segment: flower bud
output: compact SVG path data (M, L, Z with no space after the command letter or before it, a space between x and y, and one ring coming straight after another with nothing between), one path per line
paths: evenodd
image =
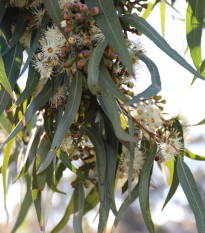
M73 6L73 4L69 2L67 3L66 4L66 8L70 10Z
M75 18L77 21L81 21L82 19L82 14L81 13L77 13L75 14Z
M66 20L63 20L60 24L62 28L65 28L67 25Z
M63 14L63 18L66 20L69 19L69 15L68 12L66 12Z
M72 26L73 24L73 20L70 18L66 20L66 22L68 26Z
M76 2L75 6L78 10L79 9L82 3L80 2Z
M92 7L90 12L92 16L94 16L98 14L99 10L99 8L97 7Z
M80 59L77 63L77 67L81 69L82 68L85 66L88 60L86 59Z
M73 37L69 37L68 40L69 45L73 46L74 45L76 44L76 39Z
M82 13L86 13L88 10L88 6L85 4L81 4L79 8Z

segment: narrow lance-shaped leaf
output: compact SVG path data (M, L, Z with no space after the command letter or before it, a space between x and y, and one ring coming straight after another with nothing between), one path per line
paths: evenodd
M148 3L148 7L147 8L144 12L142 16L145 20L151 13L154 8L159 1L160 3L160 0L156 0L158 1L150 2Z
M171 186L168 193L164 203L162 209L163 210L169 201L170 199L171 201L171 199L175 193L179 184L179 180L177 170L177 159L179 158L177 158L174 163L174 171L172 181Z
M186 19L186 36L189 48L190 48L190 53L194 64L198 71L202 62L201 45L201 39L203 26L204 18L205 3L204 0L189 0L189 4L187 8Z
M102 101L101 105L105 113L108 117L112 123L114 129L115 135L116 133L117 138L123 141L135 141L135 138L131 136L123 130L121 126L119 112L119 108L116 102L116 100L114 96L106 89L100 84L101 91L102 95Z
M17 43L4 57L4 62L6 74L10 84L12 90L14 89L20 70L22 62L23 53L21 44L19 43ZM0 115L1 115L3 111L4 111L10 99L10 96L6 89L3 86L0 90Z
M99 202L99 194L96 186L94 186L87 196L85 200L84 209L84 215L95 207Z
M14 139L10 141L7 145L4 152L4 155L2 167L2 177L3 181L4 197L4 205L6 208L6 190L7 192L6 187L6 177L8 164L10 156L11 151L14 143Z
M125 15L120 18L124 21L124 22L129 24L133 27L140 31L145 35L152 41L163 51L174 60L179 64L196 76L201 79L205 81L205 77L204 77L197 72L190 64L186 62L184 58L180 55L173 49L169 46L169 45L159 34L147 21L142 18L136 15Z
M81 181L77 183L74 192L74 214L73 223L74 233L83 233L82 226L82 220L84 208L84 202L85 196L83 182Z
M160 9L161 19L161 23L162 35L164 39L165 27L165 11L166 7L165 2L161 1L160 4Z
M97 172L98 174L99 183L102 184L104 183L106 167L106 153L102 138L101 137L98 133L94 128L86 127L88 126L83 126L83 127L91 141L94 145L94 146L96 153Z
M97 89L99 89L98 85L99 67L100 62L102 58L103 53L108 43L105 39L103 42L99 44L96 48L94 48L91 55L89 59L88 66L88 77L87 79L88 87L92 94L96 94Z
M118 98L124 102L128 101L127 100L127 98L125 96L114 83L106 67L103 63L100 64L100 68L99 73L100 71L99 81L101 86L105 86L103 87L111 92L114 96Z
M14 102L15 100L14 96L12 90L12 89L6 74L4 66L4 64L1 54L0 56L0 82L4 87L5 89L11 97Z
M58 77L55 81L54 86L54 91L51 84L51 81L49 80L43 89L33 101L29 106L25 114L25 125L27 125L30 121L38 109L48 101L52 96L59 86L62 80L62 77ZM15 128L9 135L3 143L2 146L3 146L10 140L18 134L24 127L23 120L21 120L16 126Z
M65 227L70 217L70 216L74 211L74 193L73 193L71 198L66 208L64 215L60 221L56 226L51 232L52 233L57 233Z
M60 146L65 135L67 131L70 127L78 111L81 98L82 86L82 78L80 72L77 72L74 76L72 82L67 103L65 109L64 114L56 130L53 141L52 142L51 148L45 160L37 172L38 174L45 170L49 165L53 159L56 154L57 151Z
M190 158L191 159L203 161L205 161L205 156L197 155L193 153L187 149L185 149L184 154L186 156Z
M27 190L25 196L21 205L19 213L13 229L11 233L15 233L19 227L23 222L25 218L32 203L32 197L31 193L30 188L31 183L30 178L31 177L27 176L26 177Z
M130 100L125 103L125 105L129 105L135 103L136 103L141 99L139 98L143 98L147 99L157 94L161 89L161 84L159 72L157 67L154 63L153 61L143 54L139 52L136 52L136 54L146 65L151 75L151 78L152 84L147 88L139 94L134 97Z
M186 196L190 206L193 212L195 218L198 231L199 232L205 232L205 211L203 202L197 187L196 183L192 174L188 166L186 165L181 157L179 157L177 163L177 170L180 183L184 192Z
M152 221L149 204L149 194L150 178L152 170L154 158L155 158L157 150L157 144L155 143L153 143L151 150L152 151L145 153L147 154L147 158L143 165L142 170L140 174L140 178L139 183L140 181L139 194L139 200L142 213L144 220L145 223L147 228L150 233L154 233L155 232L154 225ZM150 148L147 145L146 149Z
M2 1L0 1L0 25L1 23L1 22L6 11L6 3Z
M132 74L133 72L131 59L125 44L124 36L122 32L122 30L119 19L114 6L113 1L107 0L86 0L86 3L90 9L93 7L98 7L99 9L99 13L95 16L94 17L100 28L105 36L106 40L109 42L112 47L122 60L124 64L127 68L130 73Z

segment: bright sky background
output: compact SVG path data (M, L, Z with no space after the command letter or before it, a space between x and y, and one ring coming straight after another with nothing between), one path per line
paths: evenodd
M190 89L190 85L193 78L193 75L181 67L153 44L150 40L143 36L141 36L141 40L147 52L147 54L155 63L159 69L162 85L162 90L160 94L167 100L166 111L172 115L175 115L181 112L187 116L190 121L190 124L195 124L205 118L205 110L204 106L205 92L205 82L198 79ZM185 18L186 12L186 6L185 1L177 1L175 8L183 15L181 16L168 6L166 8L165 38L170 45L174 49L183 56L186 48L185 23L176 18ZM153 215L153 219L156 224L161 224L169 220L179 220L183 215L183 210L172 204L165 208L164 212L160 213L162 202L158 210ZM15 201L19 201L20 196L19 191L20 184L15 184L8 194L7 199L7 206L11 215L15 205ZM150 24L161 34L160 11L158 3L158 5L147 19ZM202 126L192 127L191 134L193 137L203 133L204 136L205 128L203 124ZM203 155L205 155L205 145L201 146L191 146L193 152ZM0 205L0 211L1 215L0 222L6 222L6 214L3 208L3 198L1 198ZM181 199L185 199L184 195L181 189L179 189L176 198ZM193 163L192 169L196 169L198 167L198 163L193 161L186 161L190 164ZM188 62L193 65L188 51L185 57ZM0 192L3 193L2 186L2 180L0 176ZM172 17L172 13L176 17L175 21ZM139 81L139 83L143 81L142 77ZM205 47L201 50L205 52ZM90 218L94 217L94 212ZM203 57L205 57L205 53L203 53ZM178 215L172 213L179 213ZM205 40L204 36L202 40Z

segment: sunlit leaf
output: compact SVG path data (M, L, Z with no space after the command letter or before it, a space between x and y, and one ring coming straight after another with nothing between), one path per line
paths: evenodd
M165 11L166 7L165 2L161 1L160 2L160 8L161 22L162 36L164 39L165 27Z
M187 8L186 19L186 36L189 48L190 48L190 53L194 64L197 69L198 71L202 62L201 45L201 39L203 26L204 16L205 6L205 2L202 0L196 0L198 1L193 0L189 0L189 4Z
M184 154L186 156L190 158L191 159L202 161L205 161L205 156L198 155L193 153L187 149L185 149Z

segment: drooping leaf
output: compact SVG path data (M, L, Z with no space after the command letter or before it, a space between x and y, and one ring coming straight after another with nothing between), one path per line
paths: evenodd
M142 18L146 19L150 14L154 8L155 6L160 0L156 0L158 1L149 2L148 5L147 9L145 10L142 16Z
M84 208L84 213L83 213L84 215L95 207L99 202L99 194L96 186L94 186L85 199Z
M79 177L83 179L88 180L89 178L82 174L82 172L74 166L70 160L69 161L68 155L62 152L61 152L59 157L62 162L63 162L66 167Z
M83 127L91 141L94 145L94 146L96 153L96 158L97 170L99 183L102 184L104 183L106 167L106 153L102 138L101 137L95 129L90 127L84 126Z
M10 84L11 89L13 90L17 81L21 66L22 62L23 54L22 47L20 43L17 43L16 46L11 49L11 51L4 56L4 63L6 74L7 77ZM10 96L7 91L3 86L0 90L0 116L5 109L10 99ZM3 75L3 74L4 73L0 74Z
M0 57L0 85L2 84L5 89L7 92L11 97L14 102L15 100L14 96L12 90L12 89L6 74L4 66L4 64L1 54Z
M28 176L26 176L27 190L25 196L21 205L19 213L13 229L11 233L15 233L19 227L23 222L25 218L32 203L32 197L30 189L31 184L30 177Z
M192 173L189 168L185 163L181 157L179 157L177 163L177 170L180 183L184 192L186 196L190 206L193 212L195 218L198 231L199 232L205 232L205 210L203 202L197 187L196 183L192 174Z
M179 64L189 71L194 75L203 80L205 80L205 78L196 71L190 64L186 62L184 58L180 55L173 49L169 46L169 45L159 34L147 21L142 18L136 15L132 15L128 14L130 15L125 15L121 17L124 22L129 24L133 27L134 27L145 35L152 41L163 51L174 60Z
M139 94L136 96L132 98L132 99L125 103L125 105L134 104L132 103L136 103L141 99L139 98L143 98L147 99L157 94L161 89L161 84L159 72L157 66L153 63L151 59L150 59L146 56L143 54L139 52L136 52L136 54L146 65L151 75L151 80L152 84L147 88Z
M66 208L64 215L61 220L51 232L52 233L57 233L65 227L70 217L70 216L74 211L74 193L73 193L71 198Z
M133 72L131 59L130 57L127 49L125 43L124 37L122 31L122 30L118 16L116 13L116 10L112 1L108 0L87 0L85 1L89 8L90 9L93 7L97 7L99 8L99 12L94 18L105 36L106 39L110 44L114 50L119 56L122 60L124 64L127 68L131 75Z
M205 156L197 155L193 153L186 148L184 152L184 155L190 158L191 159L202 161L205 161Z
M100 84L101 91L102 95L102 101L100 102L101 106L111 122L115 132L117 138L123 141L135 141L135 138L131 136L122 129L120 119L119 112L119 108L116 101L115 97L111 94L111 92L107 90Z
M99 81L102 87L103 86L108 90L116 97L123 101L124 102L128 101L127 100L127 98L125 96L114 83L106 67L102 62L100 65L100 72Z
M174 165L174 171L172 181L171 186L168 193L164 203L162 209L163 210L169 201L170 199L171 201L171 199L175 193L179 184L179 180L177 170L177 160L176 158Z
M202 62L201 45L201 40L203 25L204 20L205 2L202 0L196 0L198 1L193 0L189 0L189 3L187 8L186 19L186 36L189 48L190 48L190 53L194 64L198 71Z
M15 104L18 106L19 105L23 102L30 96L31 96L37 85L40 78L40 74L36 71L32 65L29 66L28 78L26 83L26 87L25 88L18 99L17 100Z
M205 124L205 119L204 119L198 123L193 125L193 126L197 126L200 125Z
M55 80L54 84L54 88L53 90L52 83L50 80L48 81L43 89L33 101L29 106L26 112L24 117L25 119L25 125L27 125L30 121L38 109L48 101L52 96L59 86L62 80L62 77L60 76L56 79ZM14 130L11 132L2 145L3 146L10 140L18 134L24 127L23 120L21 120L16 126Z
M42 22L40 27L39 27L34 39L31 47L28 54L28 57L25 63L23 68L22 69L20 74L19 77L24 73L31 61L35 52L36 52L38 45L38 41L40 40L49 21L49 17L47 13L45 13L45 15L43 17Z
M28 18L28 11L24 11L19 13L15 28L14 32L11 39L10 40L8 45L4 51L2 51L2 56L6 56L4 55L7 54L16 44L20 39L25 31L28 23L27 16Z
M99 69L99 65L102 58L103 53L108 43L105 39L103 42L99 44L96 48L94 48L90 57L89 56L88 69L88 75L87 79L88 87L92 94L96 94L96 90L99 89L98 84Z
M6 3L2 1L0 1L0 25L6 11Z
M59 2L58 1L48 0L44 0L44 2L43 2L45 6L48 10L48 12L53 21L61 32L65 37L66 38L68 37L61 26L60 22L61 23L63 19L59 5Z
M126 198L123 202L118 211L112 227L111 233L114 233L118 224L124 213L131 204L136 200L139 195L139 181L137 184L131 192L130 198L129 196L127 197Z
M9 122L5 115L6 114L1 114L0 119L0 123L3 128L6 132L6 133L10 133L10 127Z
M83 182L82 183L81 181L77 183L74 192L74 214L73 223L74 233L83 233L82 226L82 220L84 209L84 202L85 196Z
M6 181L7 169L10 156L12 148L14 143L14 139L10 141L7 145L5 149L4 154L3 162L1 171L2 171L3 186L4 194L4 205L6 208L6 191L7 193L6 186Z
M162 36L164 39L165 27L165 11L166 7L165 2L161 1L160 2L160 8L161 22Z
M140 174L140 178L139 183L140 181L139 194L139 200L142 213L144 220L144 221L149 232L155 232L154 225L152 221L149 204L149 194L150 178L152 170L153 162L156 155L157 150L157 146L156 143L153 143L151 150L152 151L145 153L147 154L147 158L144 163Z
M82 78L80 72L78 72L74 75L69 93L68 101L67 101L65 109L64 114L56 130L52 143L51 148L45 160L41 166L38 171L38 174L45 170L49 165L55 156L57 151L58 150L67 131L70 127L78 111L81 98L82 86Z

